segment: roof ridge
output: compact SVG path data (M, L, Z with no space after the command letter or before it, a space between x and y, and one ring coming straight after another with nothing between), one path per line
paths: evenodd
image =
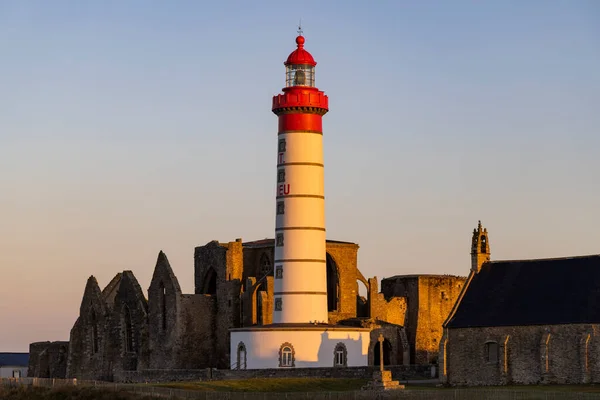
M486 262L490 264L514 262L512 263L521 262L531 262L561 260L580 259L587 258L600 257L600 254L588 254L590 255L573 256L551 257L547 258L525 259L517 259L495 260Z

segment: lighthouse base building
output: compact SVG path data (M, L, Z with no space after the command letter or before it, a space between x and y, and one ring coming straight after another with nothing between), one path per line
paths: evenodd
M364 366L368 365L368 361L371 328L353 328L336 325L287 324L285 325L268 325L260 327L239 328L232 331L231 336L231 345L232 365L245 369L261 369L287 367L341 367Z

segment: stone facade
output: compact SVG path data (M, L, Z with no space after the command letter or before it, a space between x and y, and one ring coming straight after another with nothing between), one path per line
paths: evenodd
M439 344L443 334L442 325L450 313L466 281L465 277L446 275L408 275L388 278L382 280L382 294L389 299L404 299L406 312L402 325L406 327L412 362L416 364L437 363Z
M67 372L67 376L85 379L97 379L112 380L113 373L147 367L147 353L142 350L147 348L148 336L147 313L147 302L135 277L131 271L125 271L116 275L106 288L101 292L94 276L88 279L80 309L80 314L71 331Z
M29 366L27 376L31 377L50 378L65 378L66 374L68 357L69 342L65 341L58 341L56 342L41 342L31 343L29 349Z
M454 385L495 385L518 384L549 384L599 383L600 377L600 325L585 324L545 325L450 329L446 330L440 348L440 377L442 382Z

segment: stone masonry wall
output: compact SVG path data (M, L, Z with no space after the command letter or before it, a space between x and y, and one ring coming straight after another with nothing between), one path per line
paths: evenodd
M338 299L337 310L329 311L329 323L334 324L341 320L356 317L357 307L358 285L357 281L358 277L357 260L357 255L359 246L355 244L328 242L326 246L326 251L334 262L337 268L339 289L338 290Z
M406 299L407 312L404 324L407 329L407 334L411 350L411 363L418 364L425 364L437 361L440 340L443 332L442 325L445 321L458 297L467 278L447 275L408 275L388 278L382 280L382 292L387 299L395 297L402 297Z
M452 309L464 285L466 278L455 276L426 276L419 276L418 285L418 315L416 323L415 364L436 362L438 356L440 339L442 338L443 329L442 326Z
M65 341L59 341L55 342L41 342L31 343L29 349L29 362L28 377L51 378L58 378L62 379L66 378L66 373L67 367L69 342Z
M448 329L444 336L444 341L440 347L441 381L453 385L489 385L550 383L561 384L600 382L600 341L598 325L578 324L570 325L502 327ZM497 357L489 358L489 348L487 343L497 344Z
M189 370L147 370L131 372L124 372L115 378L121 382L155 382L190 381L244 379L267 377L311 377L344 378L371 379L374 371L378 370L378 367L347 367L345 368L289 368L254 370L250 369L244 370L223 370L211 369ZM386 367L386 369L391 370L393 379L399 380L431 378L431 366L426 365L420 366L405 366L400 365Z
M216 355L214 350L215 342L215 333L213 328L216 323L216 302L213 296L207 295L182 295L181 300L181 307L178 313L178 326L179 326L175 359L174 368L179 369L196 369L209 367L215 365L216 361Z
M160 251L148 292L148 369L161 369L174 368L178 366L177 352L180 346L180 340L184 331L184 326L181 322L182 307L181 302L182 294L180 286L164 253Z
M108 379L108 372L103 359L104 348L107 347L108 338L107 327L110 310L96 280L92 275L87 282L81 304L79 316L71 330L69 345L67 371L67 378L90 379ZM120 280L121 274L118 274L113 281Z

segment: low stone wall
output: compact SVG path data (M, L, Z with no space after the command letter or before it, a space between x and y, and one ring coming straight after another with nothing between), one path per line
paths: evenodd
M379 368L371 367L358 367L336 368L291 368L269 369L225 370L212 369L192 370L157 370L125 371L115 376L115 380L121 382L159 382L182 381L224 380L258 378L273 377L271 378L295 377L348 378L371 379L372 375ZM386 366L386 370L391 370L394 380L428 379L432 378L432 365L399 365L397 366Z

